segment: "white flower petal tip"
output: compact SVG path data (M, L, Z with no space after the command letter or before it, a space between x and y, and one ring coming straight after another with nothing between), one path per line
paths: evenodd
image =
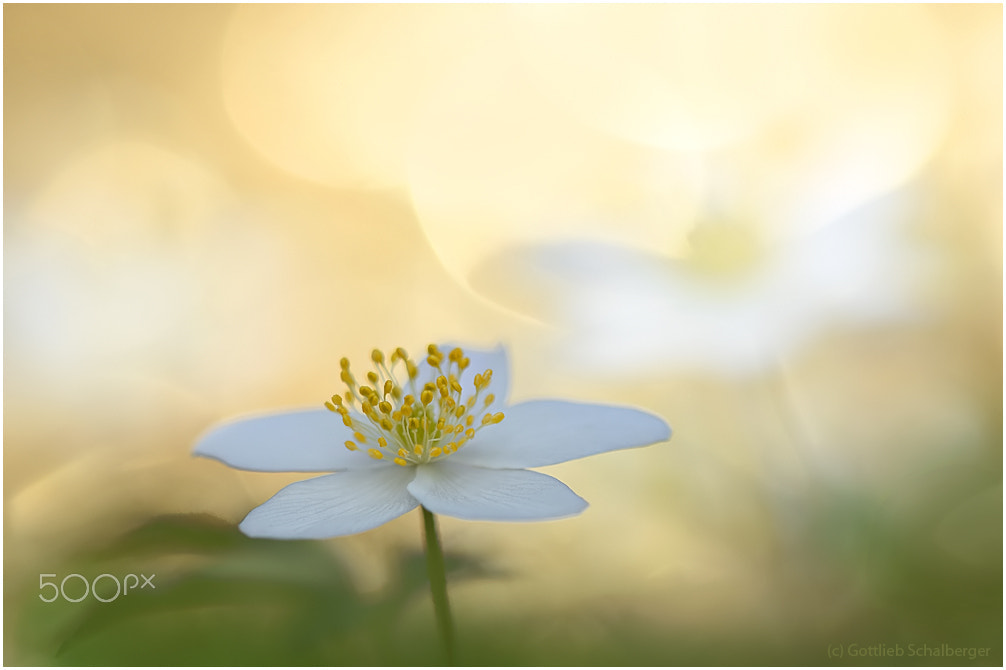
M321 408L260 415L236 419L216 426L200 436L192 454L217 460L237 469L265 472L331 472L340 470L372 467L372 461L361 455L348 452L343 445L344 440L352 438L352 434L334 414Z
M420 503L407 491L407 485L415 475L415 470L391 466L356 472L338 473L293 483L282 489L270 499L250 512L238 527L249 537L280 539L323 539L355 534L377 527L414 509Z
M491 431L487 431L457 455L455 459L466 464L484 467L515 468L541 467L611 451L646 446L669 440L672 432L667 422L654 414L633 408L552 400L537 400L521 403L507 408L505 420Z
M408 486L409 492L431 512L468 520L497 521L534 521L558 519L578 515L587 508L588 503L578 496L563 483L545 474L526 470L492 469L467 466L449 461L417 469L416 477Z

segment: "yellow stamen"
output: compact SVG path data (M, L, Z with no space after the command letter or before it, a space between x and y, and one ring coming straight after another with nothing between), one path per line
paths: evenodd
M352 430L354 440L344 443L352 451L361 450L372 439L380 448L366 449L370 457L379 460L386 456L399 465L421 465L456 452L482 429L503 420L503 414L476 410L477 403L491 383L494 371L485 369L466 382L469 386L467 400L460 377L471 364L460 347L445 351L432 344L427 349L426 362L434 371L424 369L425 379L418 383L419 368L402 347L394 348L387 357L379 348L371 351L374 368L363 376L364 385L360 386L351 371L348 359L340 359L340 377L347 387L346 393L333 395L324 405L328 410L339 414L344 424ZM487 392L482 406L488 408L496 401L495 395ZM402 377L402 366L407 373L407 380Z

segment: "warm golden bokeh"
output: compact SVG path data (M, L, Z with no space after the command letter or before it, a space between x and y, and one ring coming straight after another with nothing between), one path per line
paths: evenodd
M234 523L296 475L242 473L189 455L194 439L217 419L270 408L317 406L339 388L339 358L365 361L372 347L419 349L436 340L509 347L515 398L556 397L640 406L665 417L675 430L671 443L547 468L592 504L580 518L540 524L493 524L443 519L444 546L506 574L452 585L460 633L536 626L524 656L472 656L473 663L577 664L596 643L609 650L596 663L825 663L828 641L891 642L899 629L921 641L1002 645L975 594L1001 589L1002 421L1002 9L998 6L889 5L11 5L4 7L4 483L6 662L60 664L56 639L30 631L36 574L67 566L159 515L203 513ZM395 584L397 555L419 548L418 521L411 514L374 531L321 544L343 563L365 600ZM729 652L661 647L622 658L630 626L680 640L695 636ZM422 593L402 606L405 620L422 627L428 605ZM935 585L941 595L918 601L904 594ZM355 649L353 662L399 663ZM122 656L71 656L116 665ZM751 638L772 642L743 655Z

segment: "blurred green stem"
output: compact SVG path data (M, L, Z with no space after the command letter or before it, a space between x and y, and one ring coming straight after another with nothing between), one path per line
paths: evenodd
M421 507L424 525L424 540L427 568L434 608L440 635L444 646L447 665L455 665L455 657L453 625L447 592L445 566L434 514L425 508Z

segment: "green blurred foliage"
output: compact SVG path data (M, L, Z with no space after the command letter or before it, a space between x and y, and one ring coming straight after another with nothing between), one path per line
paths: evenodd
M987 449L985 462L935 472L932 497L909 522L889 517L882 502L839 491L820 491L800 509L800 527L779 533L775 574L766 575L792 603L787 629L765 628L759 620L700 633L642 617L627 603L608 602L549 615L542 609L513 614L479 612L477 621L456 610L460 664L471 665L828 665L827 647L851 642L897 644L945 642L955 646L993 647L989 659L913 659L843 658L841 665L1001 665L1002 656L1002 517L977 520L982 532L992 532L984 558L967 568L938 548L933 536L939 513L971 493L1001 484L1001 459ZM203 514L153 518L106 547L65 560L66 571L91 576L157 570L156 589L141 589L106 604L89 597L80 603L41 602L35 589L21 589L8 605L17 663L64 665L439 665L443 662L428 601L424 559L419 551L394 556L396 581L377 594L360 593L343 563L325 542L247 539L231 525ZM448 579L453 586L471 579L515 579L486 568L477 558L449 556ZM826 621L820 615L852 589L867 591L866 605Z

